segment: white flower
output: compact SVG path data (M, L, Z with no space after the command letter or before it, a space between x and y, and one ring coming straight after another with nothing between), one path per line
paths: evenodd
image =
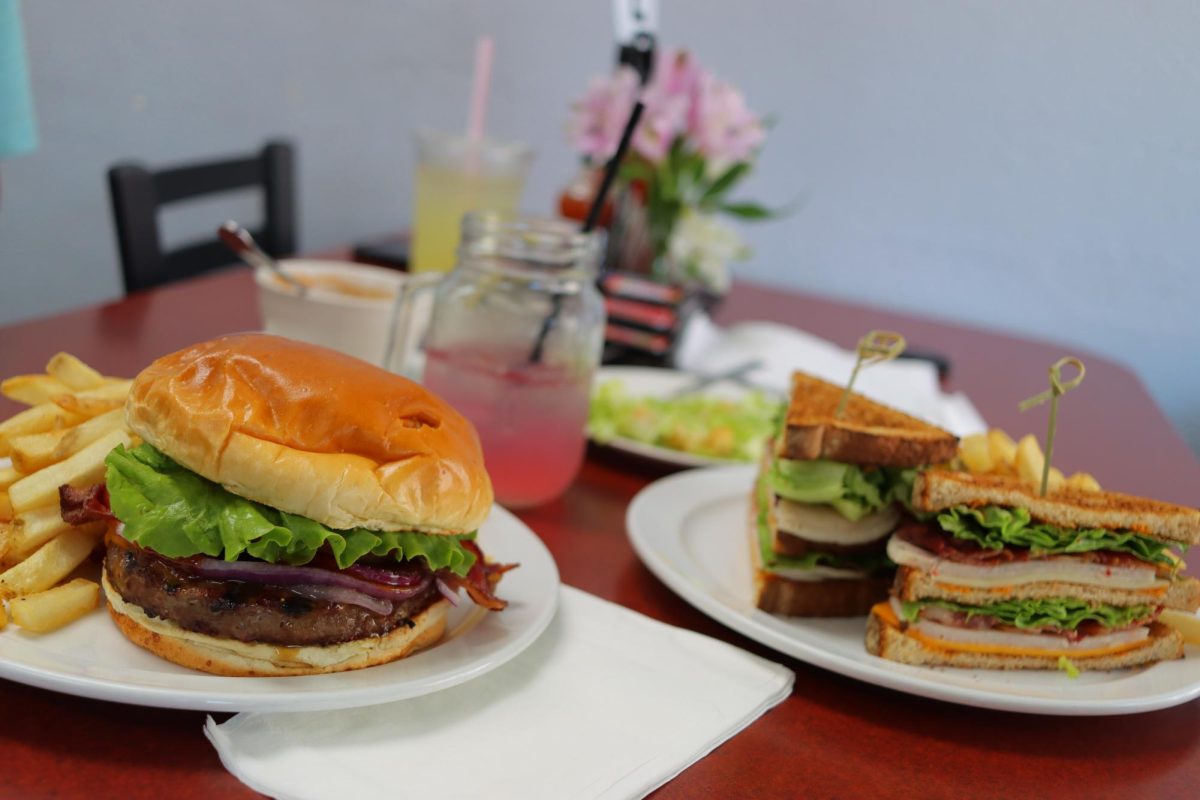
M731 262L746 259L751 252L736 230L713 215L699 212L690 208L685 208L676 222L668 244L668 251L672 260L706 288L718 294L724 294L730 288L731 277L728 266Z

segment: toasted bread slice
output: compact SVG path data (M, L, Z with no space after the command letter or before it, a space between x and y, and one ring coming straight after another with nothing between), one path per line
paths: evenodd
M853 392L841 418L834 416L844 388L801 372L794 372L792 380L792 390L784 431L775 444L777 455L787 459L804 460L825 459L846 463L881 466L914 467L947 462L957 454L957 437L945 430Z
M1124 606L1145 604L1195 612L1200 608L1200 582L1192 577L1176 576L1166 588L1124 589L1063 582L1044 582L1006 586L999 589L975 588L940 582L928 573L909 567L901 566L897 572L894 587L895 596L902 601L929 599L942 599L969 605L985 605L1011 599L1048 599L1066 597L1078 599L1085 602Z
M1091 491L1063 486L1042 497L1036 487L1011 476L983 475L941 470L925 470L917 477L913 492L913 508L921 512L934 512L961 505L972 507L991 505L1010 508L1026 508L1033 519L1067 528L1093 527L1115 530L1129 530L1162 540L1186 544L1200 544L1200 510L1115 492Z
M865 642L869 653L894 661L921 666L944 666L974 669L1038 669L1055 670L1060 668L1058 655L1023 655L955 650L930 645L904 632L875 609L869 615ZM1184 640L1179 632L1156 621L1151 624L1150 636L1136 647L1114 653L1083 657L1069 657L1072 664L1080 670L1103 670L1122 669L1166 660L1182 658L1184 654Z
M794 581L758 570L756 583L757 593L756 604L759 609L775 614L806 617L852 617L866 615L871 607L886 597L891 583L891 576L875 576L856 579L836 579L817 581Z

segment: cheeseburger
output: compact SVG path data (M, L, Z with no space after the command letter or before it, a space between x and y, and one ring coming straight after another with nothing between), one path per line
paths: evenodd
M454 409L416 383L328 349L267 335L247 334L202 343L161 358L136 377L125 406L127 422L143 443L109 453L105 483L82 492L63 488L63 516L75 522L109 516L102 580L110 614L123 634L134 643L175 663L212 673L233 676L301 675L354 669L396 660L439 641L445 631L448 607L463 588L474 602L495 611L505 607L492 591L505 567L488 563L473 540L494 499L476 431Z

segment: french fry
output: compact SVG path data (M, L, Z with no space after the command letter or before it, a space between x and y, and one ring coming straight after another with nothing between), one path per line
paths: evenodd
M22 473L12 467L0 467L0 489L6 489L22 477Z
M26 631L37 633L45 633L59 628L79 618L96 608L100 601L100 585L92 581L77 578L61 586L19 598L10 602L12 621Z
M1072 487L1082 489L1088 491L1100 491L1101 487L1096 478L1090 474L1081 472L1075 473L1066 479L1066 485Z
M15 526L11 523L0 523L0 565L3 565L15 539Z
M1056 467L1050 466L1047 481L1047 487L1048 491L1053 491L1059 488L1065 484L1065 477L1061 470ZM1039 481L1040 483L1040 474Z
M7 623L7 615L5 607L3 602L0 602L0 630L2 630L6 627Z
M62 520L59 505L49 505L29 511L17 516L8 524L10 541L7 554L0 556L0 563L14 564L23 561L45 544L60 534L75 527L98 536L102 534L105 526L103 522L95 522L80 526L74 526Z
M0 423L0 456L7 456L11 451L11 438L65 428L75 425L84 420L82 416L64 409L55 403L45 403L27 409Z
M14 511L19 514L39 507L57 502L59 487L66 484L76 487L86 486L101 480L104 473L104 458L117 445L131 445L130 435L123 430L114 430L62 461L25 477L13 484L8 490Z
M53 356L46 365L46 372L67 386L69 390L82 391L98 387L105 383L106 379L97 371L76 357L64 352L60 352Z
M6 490L0 490L0 523L8 523L13 519L14 513L9 494Z
M1016 457L1015 461L1017 474L1023 481L1041 484L1040 483L1045 461L1044 455L1036 438L1033 434L1026 434L1017 444Z
M1002 474L1016 474L1013 465L1016 458L1017 446L1010 436L1002 429L990 429L987 435L989 450L995 470Z
M16 437L10 440L10 457L15 468L26 474L33 473L54 462L54 452L58 444L68 431L76 429L71 428Z
M124 427L124 410L116 408L71 428L14 438L11 443L11 457L16 468L28 474L72 455L109 432Z
M988 473L992 471L994 465L988 439L986 434L977 434L964 437L960 442L959 454L968 470L973 473Z
M83 530L73 529L59 535L43 546L27 559L0 574L0 599L22 596L48 589L68 575L88 557L100 539L94 534Z
M99 387L71 394L58 395L53 398L55 404L67 411L87 417L93 417L121 407L124 403L132 382L127 380L118 380L103 384Z
M0 382L0 393L13 400L31 406L49 402L54 396L70 392L72 388L54 377L47 375L34 374L13 376Z

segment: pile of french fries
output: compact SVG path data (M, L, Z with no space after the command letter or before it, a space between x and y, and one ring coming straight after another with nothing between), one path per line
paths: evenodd
M1026 434L1018 441L1014 441L1008 433L1001 429L991 429L985 434L975 434L964 437L959 443L959 460L967 471L977 474L1015 475L1027 482L1040 486L1045 462L1045 457L1036 435ZM1097 480L1089 473L1077 472L1068 477L1058 468L1050 466L1047 488L1051 490L1064 486L1099 492L1101 488Z
M129 446L135 443L124 422L123 404L132 381L106 377L74 356L61 352L49 360L45 374L19 375L0 382L0 394L31 407L0 423L0 629L6 626L9 617L24 630L39 633L56 630L99 606L100 585L83 577L67 580L95 549L103 534L103 522L73 527L60 518L59 487L64 484L82 488L104 480L104 457L118 444Z

